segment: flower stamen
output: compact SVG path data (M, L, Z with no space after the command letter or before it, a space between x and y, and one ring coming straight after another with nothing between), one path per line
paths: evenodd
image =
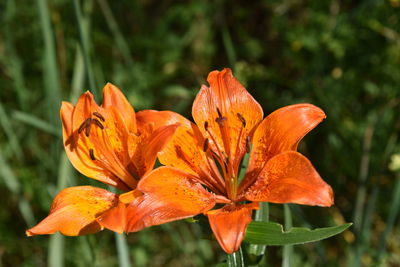
M92 122L98 126L99 128L103 130L104 128L103 124L98 120L94 118L94 119L91 120L91 122Z
M95 156L94 155L94 150L93 149L89 149L89 155L91 159L92 160L96 160Z
M207 152L207 151L209 147L209 140L210 139L206 138L203 145L203 151L206 152Z
M102 122L105 122L105 118L98 112L93 112L93 115L100 119Z
M246 121L242 114L240 113L238 113L236 114L239 119L242 123L244 129L246 126Z
M251 148L251 138L252 137L248 136L246 138L246 153L249 153Z
M91 123L91 120L93 119L89 118L84 121L83 122L78 129L78 133L80 134L83 130L87 130L85 132L87 133L86 135L88 136L88 131L87 129ZM90 129L89 132L90 134Z

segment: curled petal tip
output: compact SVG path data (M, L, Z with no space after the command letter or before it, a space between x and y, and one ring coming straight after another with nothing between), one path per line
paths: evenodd
M319 206L327 207L331 207L334 203L334 197L332 188L328 185L328 187L325 194L325 201L320 204L323 204Z
M26 236L30 237L34 235L30 230L26 230L25 232Z

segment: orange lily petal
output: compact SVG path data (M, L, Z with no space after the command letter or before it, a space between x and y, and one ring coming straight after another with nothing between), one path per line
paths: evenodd
M119 202L118 205L112 208L97 218L97 222L103 227L110 230L121 234L125 231L126 227L127 219L127 211L126 204Z
M251 151L247 173L245 178L240 186L239 191L245 190L245 188L254 182L258 174L267 162L270 159L281 152L290 150L295 151L297 148L298 144L304 136L321 122L326 116L324 112L319 108L310 104L295 104L278 109L265 118L256 129L253 136L253 146Z
M38 224L25 232L29 236L47 234L52 234L58 231L65 235L70 236L84 235L97 232L103 229L102 226L97 223L96 218L114 206L118 203L118 195L115 194L103 189L89 186L78 186L64 189L54 199L48 216Z
M190 121L184 117L177 113L170 111L143 110L136 113L137 125L139 132L147 131L150 126L153 131L161 127L168 125L177 124L190 125Z
M169 167L161 167L154 170L140 180L137 188L145 194L141 197L137 198L132 202L128 208L128 218L127 232L134 232L153 225L157 225L172 221L194 216L207 211L213 207L216 203L215 196L206 190L188 174L177 169Z
M88 148L85 147L84 151L82 151L82 147L77 145L77 137L76 130L74 130L72 123L72 118L74 107L71 103L67 102L62 102L60 113L61 120L63 128L63 138L64 142L65 150L69 159L72 164L78 171L87 176L92 178L96 178L101 181L113 185L118 185L114 179L110 178L111 174L105 175L103 171L99 168L95 162L91 160L89 155Z
M67 155L74 167L80 172L85 175L124 190L128 190L136 186L136 180L127 172L126 167L130 160L127 141L128 131L117 109L111 106L108 110L99 107L95 102L92 94L86 91L78 100L77 104L71 113L71 105L64 102L61 108L61 118L64 129L64 144ZM79 131L83 123L89 118L93 118L98 121L89 125L90 131Z
M217 167L213 161L207 161L207 154L203 151L205 140L197 126L182 116L174 112L168 111L161 111L147 110L137 113L138 129L145 129L146 127L150 127L156 129L164 125L173 124L179 124L179 126L172 137L161 152L158 155L160 162L165 165L172 166L198 177L199 181L211 189L218 193L223 193L224 191L222 179L217 177Z
M214 71L209 74L208 81L211 87L203 86L197 96L193 104L192 111L193 118L205 137L210 138L210 146L216 153L217 151L214 141L214 139L220 150L225 152L226 156L233 160L234 165L239 165L240 161L246 150L246 137L251 135L253 128L262 120L263 114L262 108L252 96L247 91L234 77L230 69L225 69L221 71ZM222 118L223 122L217 123L218 118ZM221 124L225 125L226 129L221 128ZM204 125L207 124L208 132Z
M132 202L137 198L143 195L139 190L136 189L119 195L119 201L125 204L128 204Z
M71 136L73 132L72 121L72 116L74 108L74 107L71 103L63 101L61 107L60 112L60 116L62 124L63 134L64 139L66 139L70 136Z
M140 139L137 143L137 147L135 148L135 152L131 157L137 171L140 177L144 176L148 172L152 169L159 152L163 150L166 145L175 132L178 126L182 124L190 125L190 121L175 112L167 111L144 110L136 113L138 130L140 134Z
M222 209L214 210L207 212L207 214L211 228L220 245L226 253L230 254L238 250L244 238L245 232L247 226L252 220L251 216L253 209L258 209L258 203L252 203L245 205L225 205Z
M205 172L209 174L209 167L207 163L206 154L203 150L203 146L205 140L202 135L197 126L182 116L174 112L166 111L145 110L137 113L138 128L143 129L146 127L151 127L155 130L166 125L179 124L179 126L172 137L159 154L159 159L162 164L177 168L193 175L198 176Z
M119 88L114 85L108 82L103 89L103 100L102 107L106 108L113 107L119 111L122 116L124 122L130 132L135 133L137 132L136 125L136 120L135 111Z
M291 151L287 151L275 156L269 160L259 175L255 183L246 191L245 196L247 200L254 201L263 201L275 203L293 203L306 205L331 206L333 203L333 192L330 186L324 182L307 158L297 152Z
M179 125L177 123L172 125L162 126L151 133L151 135L142 139L142 143L138 144L134 154L133 154L131 159L136 168L137 173L139 177L143 177L147 173L152 170L156 160L159 152L163 149L170 140Z
M148 143L146 144L144 157L146 165L145 166L145 173L143 173L143 175L152 169L156 160L157 156L157 155L165 146L168 143L178 127L179 127L179 124L172 124L174 125L169 125L161 127L154 131L148 140Z

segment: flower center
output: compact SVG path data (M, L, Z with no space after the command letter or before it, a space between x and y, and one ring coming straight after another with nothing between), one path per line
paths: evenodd
M244 144L246 149L246 153L248 153L250 149L250 136L247 135L245 130L246 124L246 120L240 112L236 114L241 126L239 132L235 138L231 138L232 131L230 130L228 118L222 114L218 107L217 110L218 117L214 120L217 123L222 141L223 147L220 147L216 137L214 135L210 130L208 121L204 121L204 128L208 135L203 144L203 150L206 154L208 163L213 172L213 176L223 180L225 184L225 189L227 197L233 201L236 200L238 185L238 176L240 164L243 156L242 152ZM209 145L212 140L213 146Z
M103 169L110 172L117 177L130 188L135 188L137 183L136 179L129 173L125 165L118 156L114 150L109 134L107 132L107 126L106 121L103 115L98 112L93 112L90 117L83 121L78 129L78 133L83 139L87 138L89 140L88 145L88 154L91 160L94 161ZM92 129L92 125L99 128L100 131ZM80 135L84 132L84 136Z

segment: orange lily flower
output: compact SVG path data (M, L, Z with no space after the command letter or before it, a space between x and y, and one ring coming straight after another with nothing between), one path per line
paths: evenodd
M212 71L208 77L209 87L203 85L194 102L192 112L195 124L176 113L167 111L142 111L137 114L138 120L155 121L155 128L174 123L181 124L170 141L159 154L159 160L164 166L154 170L143 178L138 184L138 188L144 195L135 199L128 209L126 232L137 231L142 228L192 216L203 213L208 217L211 228L217 240L226 253L232 253L239 249L247 226L251 221L252 210L258 209L258 202L262 201L276 203L294 203L308 205L329 206L333 205L333 193L331 187L323 181L308 159L296 151L298 144L303 137L326 117L322 110L310 104L300 104L284 107L272 113L263 120L263 112L261 107L238 81L233 76L229 68L222 71ZM242 181L238 180L241 163L246 153L250 153L248 169ZM213 209L217 203L224 204L217 209Z
M52 204L49 215L37 225L25 232L28 236L44 234L52 234L58 231L65 235L74 236L98 232L104 228L99 219L111 212L118 218L108 222L116 232L120 232L124 229L123 212L125 206L141 193L135 190L139 179L153 168L157 155L175 131L177 125L172 125L154 128L152 124L137 123L135 111L118 88L109 83L103 88L103 102L101 106L97 105L91 93L87 92L81 95L76 105L66 102L62 103L60 113L63 129L64 146L68 157L73 166L82 174L127 192L121 195L113 193L104 189L91 186L77 186L64 189L56 196Z

